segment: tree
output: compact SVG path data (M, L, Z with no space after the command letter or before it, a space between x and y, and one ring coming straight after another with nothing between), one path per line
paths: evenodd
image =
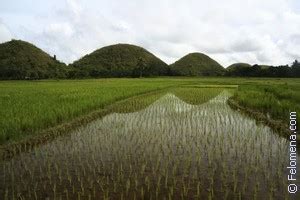
M300 62L299 64L298 60L296 60L292 63L291 70L291 75L294 77L300 77Z
M144 70L146 69L146 65L145 60L144 58L139 58L138 65L139 77L142 77L143 75Z
M290 77L291 75L291 68L287 65L284 65L276 67L278 68L278 69L277 73L278 72L277 76L280 77Z
M137 62L137 64L136 68L133 69L131 75L133 77L141 77L147 74L143 73L145 72L147 65L145 59L140 57Z
M256 64L254 65L250 68L246 68L248 74L246 75L249 76L257 77L261 76L261 67L258 65Z

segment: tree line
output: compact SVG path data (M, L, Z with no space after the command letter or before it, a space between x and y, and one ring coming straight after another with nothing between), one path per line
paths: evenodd
M256 64L250 67L238 67L233 70L226 70L225 76L231 76L252 77L300 77L300 64L298 60L296 60L289 66L290 65L272 66L264 66L258 65Z

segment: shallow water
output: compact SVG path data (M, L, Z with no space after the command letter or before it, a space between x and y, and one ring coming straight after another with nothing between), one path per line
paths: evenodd
M113 113L93 122L30 152L21 154L8 161L0 163L0 199L22 198L27 199L93 199L158 199L289 199L297 197L287 194L287 171L289 151L289 142L275 134L269 127L256 124L255 120L249 118L230 108L226 103L231 94L225 90L219 95L205 103L198 105L193 105L186 103L171 93L166 94L145 109L130 113ZM300 159L297 154L298 164Z

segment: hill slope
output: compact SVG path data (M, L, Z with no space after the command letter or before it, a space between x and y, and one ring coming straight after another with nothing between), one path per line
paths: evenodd
M56 58L51 56L43 51L32 44L24 41L18 40L11 40L11 41L0 44L0 79L33 79L56 78L62 78L66 76L67 70L66 65L56 60Z
M250 73L251 69L252 71L252 66L250 64L244 63L235 63L231 65L226 68L226 75L231 76L245 76Z
M250 64L246 63L235 63L231 65L226 68L227 71L233 71L244 68L249 68L252 66Z
M158 58L143 48L134 45L126 44L115 44L117 45L112 45L101 48L83 57L77 61L75 61L72 65L76 70L74 76L107 77L130 77L151 76L168 75L169 69L168 65Z
M191 53L183 57L171 65L171 70L174 75L187 76L215 76L224 74L225 70L221 65L214 60L212 59L208 56L204 54L200 53Z

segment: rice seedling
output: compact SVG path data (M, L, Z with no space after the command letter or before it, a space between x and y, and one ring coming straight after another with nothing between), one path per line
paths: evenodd
M101 109L105 106L122 99L139 94L181 84L180 81L172 80L157 80L157 81L133 79L104 79L102 80L80 80L48 81L37 81L33 82L19 81L21 82L6 81L0 83L0 117L0 144L16 141L33 134L37 134L42 130L70 120L83 114L86 114L96 109ZM23 149L29 149L26 143Z
M281 199L289 197L285 190L288 182L281 180L286 178L287 173L284 168L288 151L288 141L274 133L269 127L259 124L254 120L232 109L226 104L226 100L232 96L233 91L229 89L215 88L197 88L189 87L175 89L133 100L129 103L124 102L115 107L112 113L76 129L70 134L62 136L42 146L38 146L32 151L22 153L9 160L0 161L0 199L9 199L21 197L27 199L43 199L47 197L51 199L170 199L178 198L187 199ZM126 112L134 108L140 108L132 112Z

